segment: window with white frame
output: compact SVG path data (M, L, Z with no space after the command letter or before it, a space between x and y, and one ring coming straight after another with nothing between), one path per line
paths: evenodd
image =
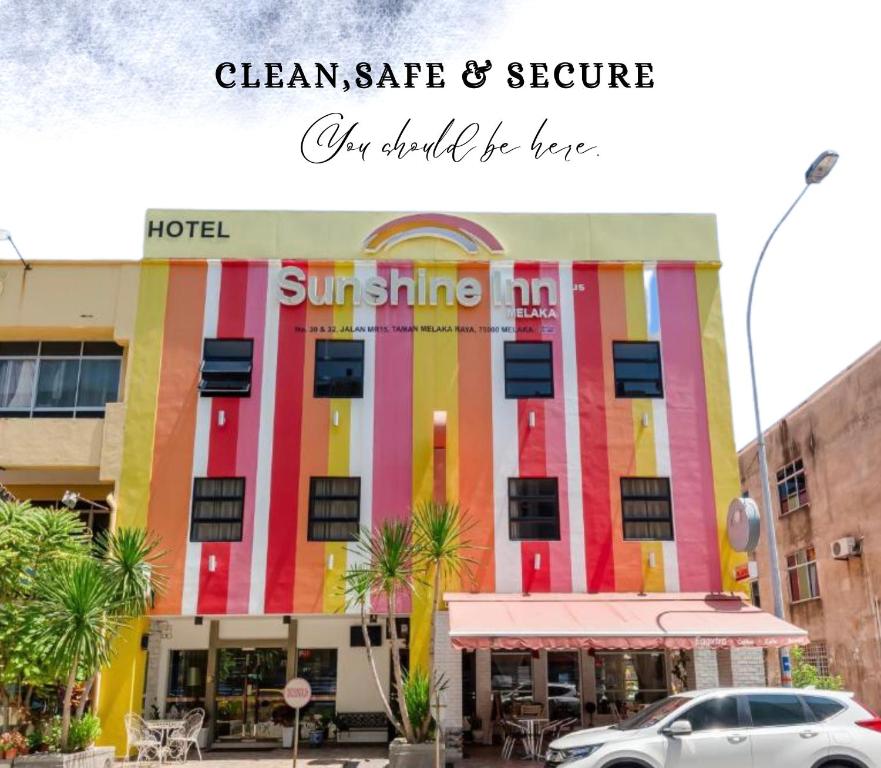
M791 599L793 603L820 597L815 548L810 546L788 555L786 560Z
M0 417L100 418L104 416L105 404L118 400L123 348L113 342L0 341Z
M798 459L788 464L778 471L776 476L778 492L780 503L780 514L783 515L801 508L808 504L808 499L804 466L802 459Z

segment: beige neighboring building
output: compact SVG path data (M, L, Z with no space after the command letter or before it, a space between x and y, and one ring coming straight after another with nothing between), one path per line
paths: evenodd
M805 654L821 671L841 675L847 687L868 707L881 712L881 493L881 343L860 358L765 432L787 619L808 631L812 641ZM753 597L765 610L773 610L767 541L764 535L756 555L759 578L752 583ZM761 495L755 440L738 453L742 489L760 503ZM779 669L774 652L767 653L769 680L779 680ZM832 553L836 541L838 557Z

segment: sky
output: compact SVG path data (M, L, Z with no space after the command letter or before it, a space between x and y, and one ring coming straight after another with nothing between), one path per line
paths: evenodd
M877 182L881 175L875 53L881 10L872 2L631 0L627 3L569 0L473 2L469 0L229 0L217 2L70 0L66 3L0 1L0 148L0 228L9 229L27 259L137 258L141 254L144 210L151 207L427 211L693 212L717 214L736 443L740 447L755 437L745 332L746 303L752 269L770 231L803 187L803 173L820 150L835 149L842 157L828 180L810 189L772 243L757 286L753 320L763 422L770 425L880 340ZM300 139L310 122L336 111L366 140L392 140L408 117L415 138L431 140L449 119L495 126L514 143L527 143L543 118L554 141L594 144L597 150L575 160L531 159L524 151L483 163L345 156L315 166L300 156ZM443 61L447 87L434 90L220 89L213 76L220 61L339 62L343 70L359 62ZM511 62L652 62L653 89L509 89L504 68ZM467 59L493 61L485 87L468 90L458 77ZM0 243L0 258L12 258L8 243Z

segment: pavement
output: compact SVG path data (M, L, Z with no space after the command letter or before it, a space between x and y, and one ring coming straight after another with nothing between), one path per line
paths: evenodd
M372 745L326 745L319 748L301 748L296 768L386 768L388 761L388 745ZM214 750L202 752L204 759L200 762L193 751L187 764L192 768L292 768L292 750L271 749L255 750L236 749L232 750ZM459 764L464 768L540 768L541 764L520 759L505 761L500 757L500 747L473 746L468 748L465 759ZM173 768L180 763L168 763L169 768Z

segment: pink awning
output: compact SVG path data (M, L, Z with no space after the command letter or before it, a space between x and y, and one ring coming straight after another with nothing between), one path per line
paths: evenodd
M806 644L809 639L805 631L755 607L736 594L670 593L646 594L485 594L451 593L445 595L450 615L450 636L454 647L461 649L558 650L585 648L634 650L751 647L775 647Z

